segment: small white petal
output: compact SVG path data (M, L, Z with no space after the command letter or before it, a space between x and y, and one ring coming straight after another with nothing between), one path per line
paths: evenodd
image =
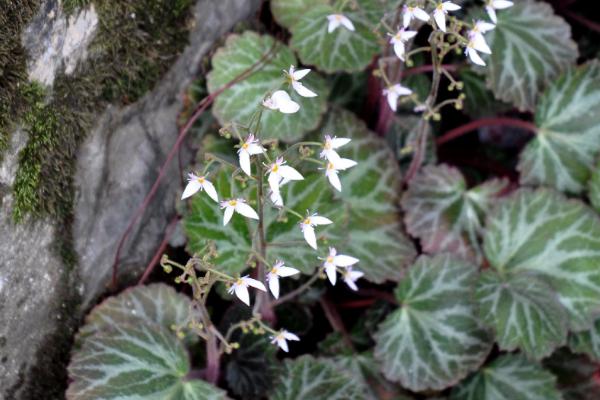
M231 207L229 206L225 208L223 223L224 226L228 224L232 217L234 212L234 207Z
M344 279L344 281L348 287L354 291L357 291L358 289L358 288L355 282L351 279Z
M336 149L345 145L349 143L352 140L349 138L340 138L334 137L334 138L330 140L331 147L332 149Z
M235 295L244 303L249 306L250 304L249 293L247 287L244 285L235 285Z
M246 150L242 149L239 152L239 161L241 169L249 176L251 176L251 171L250 156L249 154Z
M424 22L427 22L430 18L430 17L423 9L416 7L415 8L413 12L413 13L416 18Z
M404 31L402 34L402 41L406 41L411 39L417 35L417 32L415 31Z
M266 292L267 290L263 283L255 279L254 279L246 276L242 278L245 283L249 286L253 287L262 291Z
M337 272L335 266L332 264L327 264L325 267L325 271L328 278L331 283L331 284L335 286L337 278Z
M258 220L260 218L259 217L255 210L250 206L244 202L238 200L236 205L235 207L235 211L244 216L249 218Z
M254 155L261 154L265 152L265 149L260 145L256 143L250 143L248 147L247 151L250 155Z
M359 259L350 256L344 255L336 255L334 258L334 264L338 266L345 267L347 267L355 264L359 262Z
M309 98L318 96L315 92L314 92L305 87L302 83L294 81L292 84L293 89L297 92L300 96Z
M479 31L483 33L490 31L495 29L496 26L493 24L483 21L477 21L476 26Z
M436 9L433 14L434 19L438 27L441 31L446 32L446 27L445 14L444 12L437 9Z
M493 0L492 3L492 7L496 9L505 9L513 6L514 3L512 1L500 0Z
M300 338L296 335L290 332L284 330L282 333L283 333L283 337L287 340L296 341L300 341Z
M285 339L286 338L281 337L280 339L278 336L277 340L277 344L284 352L288 352L289 350L288 345Z
M333 16L328 16L329 21L328 26L328 33L332 33L335 30L340 26L340 22L338 21L334 18L329 18Z
M205 180L203 184L202 183L202 188L206 191L207 195L216 202L219 202L218 197L218 195L214 186L210 181Z
M276 207L282 207L283 205L283 200L279 190L277 191L271 191L270 198L270 199Z
M269 288L274 298L278 299L280 290L279 281L277 275L270 274L269 281L268 279Z
M485 66L486 65L484 61L479 55L476 50L470 47L467 47L466 52L470 60L474 63L481 66Z
M326 174L328 180L333 187L340 192L342 191L341 184L337 171L333 170L328 170Z
M472 38L471 39L472 47L478 51L481 52L488 54L491 54L491 50L487 44L482 34L475 34L470 37Z
M355 28L351 20L344 16L342 16L341 21L342 25L346 27L347 29L351 31L355 31Z
M200 183L197 179L194 179L189 181L182 195L181 200L183 200L189 197L198 192L200 189L202 185Z
M405 44L400 41L396 41L393 46L394 51L396 55L401 61L405 61L404 57L405 51Z
M303 230L303 235L306 241L309 245L311 247L316 250L317 250L317 245L315 232L313 227L308 225L303 225L302 232Z
M335 162L331 162L336 170L345 170L352 167L356 166L358 164L354 160L342 158L341 158Z
M277 90L279 91L274 92L271 97L272 101L274 101L276 105L278 110L283 113L289 114L294 113L298 111L300 107L300 105L292 100L291 99L288 93L282 90Z
M281 176L277 173L271 172L268 177L268 182L271 189L272 193L279 193L279 185L281 180Z
M412 19L412 15L409 13L407 9L405 9L403 16L403 27L406 28L409 26Z
M303 70L298 70L293 72L292 75L292 77L296 80L300 80L305 77L309 72L310 74L311 69L301 69Z
M486 6L485 8L490 18L493 22L493 23L497 23L497 16L495 11L493 7L489 6Z
M442 8L446 11L456 11L461 9L461 7L460 6L449 1L447 1L442 3Z
M288 180L303 180L304 178L297 170L292 167L285 165L283 165L279 167L279 174L284 178Z
M326 225L334 223L329 219L325 217L316 215L310 217L311 223L315 225Z
M387 91L387 101L391 109L392 109L395 113L397 110L398 95L392 91Z
M288 277L299 273L301 272L297 269L290 267L285 266L281 266L277 268L277 275L281 277Z

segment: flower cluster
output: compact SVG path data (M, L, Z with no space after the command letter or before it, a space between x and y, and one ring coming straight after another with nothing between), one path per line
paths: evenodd
M249 134L240 144L237 151L240 170L255 181L262 182L253 175L252 166L253 157L261 156L268 161L264 173L267 177L269 190L268 195L273 205L277 208L287 210L300 218L299 227L306 243L314 250L318 250L315 228L319 226L333 224L331 220L323 216L308 211L305 217L292 210L285 208L281 188L290 182L304 180L303 174L287 163L282 155L271 162L267 150L253 134ZM267 293L264 282L268 283L269 290L274 298L278 300L280 293L280 279L301 273L298 269L286 266L284 261L276 260L265 275L263 281L246 276L236 278L220 273L230 285L228 292L234 295L244 303L250 305L250 287ZM216 188L207 178L207 174L199 174L189 173L188 182L181 199L185 199L199 192L204 192L224 210L223 225L227 225L235 213L251 219L259 220L259 213L249 205L246 199L237 197L220 201ZM335 190L342 192L342 186L338 174L343 171L353 167L357 164L354 160L341 157L338 153L339 149L350 142L351 138L340 138L326 133L324 143L318 144L321 149L319 156L322 161L326 179ZM353 270L353 266L359 262L357 258L337 253L336 249L331 246L327 257L323 258L322 269L333 286L336 282L337 273L341 274L344 282L353 290L357 290L356 281L363 276L362 272ZM261 103L265 108L287 114L295 113L300 109L300 105L292 99L289 93L284 90L277 90L265 98ZM284 74L285 81L297 95L307 98L316 97L317 94L300 82L312 70L308 69L297 69L292 65ZM296 335L285 330L277 332L268 329L273 333L272 342L288 352L287 340L300 340ZM331 32L341 25L353 32L354 25L344 16L336 16L330 19L329 28ZM268 267L266 260L260 260ZM264 172L256 171L259 175Z

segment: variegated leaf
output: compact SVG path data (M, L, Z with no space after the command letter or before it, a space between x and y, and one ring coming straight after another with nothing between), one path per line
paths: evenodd
M453 389L451 396L451 400L558 400L562 398L556 387L556 379L550 372L545 370L537 364L529 361L523 356L516 354L505 354L493 361L490 365L486 366Z
M78 333L77 340L81 345L81 341L100 332L117 329L124 324L139 320L143 322L155 323L169 330L175 327L183 328L184 333L191 316L191 302L189 297L175 291L171 286L160 283L143 286L136 286L126 290L115 296L110 297L96 307L87 315L85 323ZM197 342L198 336L190 332L184 339L189 344Z
M561 18L555 15L550 4L531 0L522 0L515 3L513 7L498 12L498 22L495 29L485 35L492 51L486 71L489 85L499 99L513 104L523 110L533 110L544 85L554 79L564 70L575 63L578 54L577 47L571 38L571 27Z
M188 356L181 342L170 332L159 325L137 321L132 325L120 325L118 330L100 332L86 339L81 349L74 354L68 369L71 382L66 394L67 400L227 400L224 392L208 383L187 378L190 368Z
M503 350L512 351L520 347L530 358L541 359L552 353L554 349L566 342L568 319L565 310L552 289L542 278L533 274L517 274L510 276L501 276L495 271L488 270L481 275L476 288L476 297L480 304L480 314L482 321L494 329L499 346Z
M596 211L600 211L600 165L596 165L592 172L590 180L588 182L588 197L592 206L593 206Z
M297 22L302 15L314 7L319 5L326 4L328 0L271 0L270 4L272 13L277 23L289 29Z
M290 49L270 36L247 31L243 35L229 35L224 47L218 49L212 59L212 70L207 77L207 85L211 95L246 71L259 61L263 60L249 76L227 89L217 97L213 106L213 112L221 124L233 122L246 125L262 111L261 128L262 138L275 138L286 141L293 141L299 139L307 132L317 127L327 107L326 100L329 92L324 80L313 71L302 80L303 84L319 95L313 98L303 98L286 86L283 70L288 70L291 65L298 65L296 58ZM282 88L288 92L293 100L300 104L300 110L293 114L284 114L278 111L267 109L261 105L263 100L269 93Z
M348 375L338 370L331 361L324 359L317 359L307 355L292 360L287 359L283 366L283 370L279 371L280 380L274 384L274 389L269 399L274 400L363 400L365 395L363 388Z
M580 353L584 353L597 362L600 362L600 319L597 319L590 329L572 334L569 338L569 347L575 352Z
M536 112L537 135L522 152L518 166L521 184L529 185L543 185L552 186L562 191L579 193L584 190L600 148L600 89L600 64L596 61L585 66L569 71L551 85L541 99Z
M381 370L387 378L393 381L399 381L401 385L413 391L440 390L455 384L470 372L476 370L484 361L493 343L488 332L480 327L472 294L477 272L473 265L449 255L438 255L434 257L421 256L410 269L404 280L400 282L395 294L401 307L386 318L376 335L375 357L381 361Z
M497 197L506 188L508 181L495 179L469 189L463 176L458 169L445 165L425 166L411 181L407 190L402 199L401 205L405 212L405 221L409 234L420 239L423 250L427 253L451 252L466 258L475 259L480 255L479 235L483 224L483 216Z
M597 215L581 202L574 200L568 200L558 193L548 189L531 190L527 189L520 189L505 200L494 211L487 222L484 240L484 250L489 263L502 274L511 274L528 272L540 274L546 280L557 294L560 302L567 309L571 329L580 330L589 328L593 317L600 312L600 220Z
M292 36L290 44L292 48L296 50L302 62L309 65L314 65L321 70L328 72L345 71L349 72L362 70L370 63L373 57L380 49L376 36L372 30L382 16L383 10L377 0L358 0L354 1L355 6L349 6L346 1L340 0L337 5L346 4L346 7L341 10L339 6L326 4L317 5L299 16L297 21L291 28ZM356 31L350 31L342 25L329 34L328 29L328 15L341 13L353 23Z

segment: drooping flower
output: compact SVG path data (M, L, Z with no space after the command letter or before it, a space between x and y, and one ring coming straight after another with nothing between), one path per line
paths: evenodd
M482 66L486 65L484 61L480 56L478 52L481 52L487 54L491 54L491 50L483 38L480 34L471 34L471 32L468 36L470 40L466 46L465 53L473 63Z
M320 225L326 225L334 223L327 218L319 215L315 213L306 217L300 224L300 227L306 241L313 249L317 250L317 245L315 232L314 227Z
M279 277L288 277L300 273L300 271L294 268L285 266L283 261L277 261L273 266L271 270L267 273L266 278L268 282L270 290L273 296L277 299L279 296L280 289L279 282Z
M249 176L251 176L251 171L250 156L264 153L265 149L261 146L258 140L254 138L254 135L250 134L242 144L238 152L240 166L243 171Z
M295 113L300 109L300 105L291 99L291 98L287 92L283 90L277 90L270 96L263 100L262 105L272 110L277 110L285 114L291 114Z
M221 209L225 209L224 214L223 225L227 225L227 224L231 219L233 215L234 211L244 216L249 218L258 220L259 216L253 208L247 204L245 200L240 198L236 199L232 199L220 202Z
M207 180L205 176L198 176L192 173L188 173L188 183L182 195L181 200L183 200L191 196L196 193L200 190L204 190L208 195L212 199L216 202L218 202L218 196L214 186L211 182Z
M351 266L359 262L359 259L346 255L341 254L337 254L337 250L330 246L328 256L324 260L323 267L326 273L326 274L332 285L336 285L337 271L337 267L341 267L346 268Z
M352 140L348 138L338 138L334 136L333 138L329 135L325 135L325 141L323 145L323 149L320 154L320 158L325 158L329 161L336 163L340 158L339 154L335 150L349 143Z
M358 164L354 161L349 159L339 158L335 163L328 160L325 170L325 174L329 181L332 186L336 189L341 192L341 183L338 174L339 170L344 170L352 167Z
M403 27L406 28L409 26L411 21L416 18L426 23L430 18L428 14L422 9L418 7L414 6L410 6L404 5L403 10Z
M400 60L404 61L405 47L405 43L416 35L418 33L415 31L407 31L403 28L398 31L395 35L391 35L390 42L393 46L395 54Z
M271 337L271 344L277 344L283 351L287 352L289 351L287 342L288 340L293 341L300 341L300 338L296 335L292 333L285 330L281 330L277 335Z
M237 279L228 290L228 294L234 294L244 303L249 306L250 304L249 294L248 287L253 287L262 291L267 291L263 283L259 281L249 277L247 275Z
M387 100L390 107L394 112L397 110L397 103L400 96L404 96L412 94L412 90L403 86L399 84L395 84L390 86L383 90L383 95L387 97Z
M495 23L497 23L497 19L496 10L506 9L512 7L514 3L512 1L500 0L487 0L485 8L491 20Z
M449 11L456 11L462 8L461 7L449 1L439 2L435 9L433 13L433 17L438 27L441 31L446 32L446 20L445 18Z
M305 97L315 97L318 95L307 88L299 81L307 75L311 70L309 69L295 70L295 66L291 65L288 72L284 70L287 80L291 83L292 87L300 96Z
M342 272L342 276L344 281L349 288L357 292L358 288L355 282L359 279L364 276L364 273L360 271L356 271L351 268L353 267L348 267Z
M304 178L297 170L292 167L285 165L285 162L282 157L278 157L276 161L269 166L268 174L269 172L268 181L269 185L273 193L279 193L280 184L283 184L293 180L303 180Z
M342 14L332 14L327 16L328 22L328 33L332 33L335 30L340 26L344 26L347 29L351 31L355 31L355 28L351 20Z

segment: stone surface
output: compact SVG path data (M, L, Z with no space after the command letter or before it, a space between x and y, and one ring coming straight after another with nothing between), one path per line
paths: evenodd
M61 398L66 381L64 364L68 359L72 336L82 315L106 289L118 241L134 211L151 187L160 167L177 136L177 117L182 105L182 93L198 72L199 62L213 46L238 20L248 17L258 8L259 0L199 0L194 7L195 24L191 28L190 43L174 65L153 90L136 103L124 108L113 107L100 114L78 155L76 179L77 186L74 229L75 247L80 262L74 267L65 266L54 249L55 229L50 221L27 221L15 226L11 219L12 198L10 191L16 169L18 151L27 142L27 134L19 131L12 135L11 147L0 166L0 400L45 399ZM175 212L175 201L181 189L177 162L169 170L153 201L127 241L120 266L121 282L139 272L148 261L162 239L165 227ZM63 43L55 49L58 58L50 57L52 64L35 76L48 83L53 81L56 70L52 70L54 64L67 68L86 54L80 45L93 35L94 24L90 22L90 15L77 24L77 15L66 24L66 29L51 29L57 22L41 23L47 19L63 18L56 1L47 1L41 7L36 26L46 28L37 33L40 43ZM191 152L185 148L181 152L182 166L191 161ZM43 35L67 35L58 41ZM88 33L68 26L88 27ZM34 54L42 58L48 56L42 51ZM34 58L30 65L35 66L39 60Z

